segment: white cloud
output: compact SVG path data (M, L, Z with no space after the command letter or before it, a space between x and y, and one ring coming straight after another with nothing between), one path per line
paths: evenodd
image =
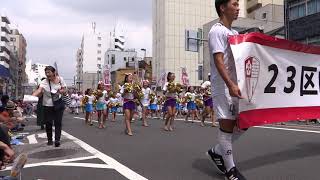
M12 0L1 3L13 25L17 24L19 30L26 38L28 45L27 54L28 58L41 63L52 64L57 60L60 72L65 79L72 79L75 74L75 68L76 62L75 57L76 51L80 46L82 34L91 31L91 22L97 22L97 31L107 33L111 32L116 24L120 24L126 37L127 43L127 48L135 48L137 49L146 48L148 55L151 55L152 46L151 5L150 0L141 0L137 1L129 0L98 0L94 1L88 0L30 0L26 1L18 0ZM123 6L124 1L129 6ZM118 6L118 10L114 9ZM67 81L70 83L73 81Z

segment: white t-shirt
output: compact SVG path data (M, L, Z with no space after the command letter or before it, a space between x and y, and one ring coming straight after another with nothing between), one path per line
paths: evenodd
M93 101L96 99L94 95L89 95L91 96L87 95L86 95L88 98L88 102L86 103L91 104L93 104Z
M113 104L118 103L119 103L119 99L115 98L110 97L112 98L109 99L109 103L115 103Z
M229 95L229 92L227 87L224 81L220 75L215 65L213 55L220 52L224 54L224 64L227 71L232 81L237 84L237 80L235 64L233 55L231 49L230 45L228 42L228 36L234 35L238 35L238 32L232 29L230 30L220 23L215 23L212 27L209 33L209 45L210 57L211 73L212 95L212 96L225 95Z
M165 91L166 91L165 96L167 97L176 98L176 93L170 93L168 90L168 86L169 82L166 82L165 85L164 85L162 90Z
M142 99L141 98L141 102L144 106L148 106L150 104L149 97L150 92L151 94L151 90L148 86L147 88L142 88L142 92L144 95Z
M74 93L73 95L72 93L70 99L71 97L71 104L72 106L76 106L77 105L77 101L79 97L78 98L78 94Z
M43 89L43 98L42 105L45 106L52 107L53 105L52 96L51 98L51 93L56 93L62 87L66 87L66 85L62 77L58 77L60 78L60 82L58 83L50 82L51 87L51 91L50 93L50 89L49 82L47 79L42 80L40 83L40 87L44 88ZM59 98L61 98L61 95L59 95Z
M103 95L102 96L98 98L98 102L102 103L106 103L106 98L108 93L105 89L102 93Z
M153 102L150 104L157 104L158 102L158 101L157 97L155 97Z
M121 107L123 104L123 97L122 99L121 93L117 93L116 96L116 97L118 100L120 104Z
M81 95L78 95L79 101L78 99L77 103L80 107L80 105L83 99L83 95L79 94Z
M190 96L191 96L191 101L195 101L196 94L195 93L187 92L186 94L185 92L185 97Z

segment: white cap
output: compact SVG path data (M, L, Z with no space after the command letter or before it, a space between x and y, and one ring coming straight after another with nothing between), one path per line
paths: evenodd
M211 76L211 73L208 73L208 76Z

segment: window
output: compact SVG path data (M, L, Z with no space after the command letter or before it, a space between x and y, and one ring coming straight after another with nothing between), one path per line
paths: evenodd
M203 67L204 66L200 65L198 67L198 80L203 80Z
M131 60L132 62L135 61L134 57L132 57Z
M293 1L289 3L289 17L290 15L289 19L291 20L296 19L302 17L306 15L307 6L306 4L306 0L295 0L297 1Z
M98 47L101 47L101 44L98 44Z
M101 50L98 50L97 53L100 54L101 54Z
M128 58L124 57L124 61L127 61L127 59Z
M316 5L317 1L315 0L311 0L307 2L308 14L313 14L317 12L317 3Z
M185 33L185 47L186 51L197 52L198 52L199 48L199 44L197 39L199 38L199 32L192 30L186 30Z
M97 60L101 61L101 57L98 57Z
M262 15L262 19L266 19L267 17L267 13L263 13Z
M100 37L98 37L98 40L102 40L102 38Z
M111 63L114 64L115 64L115 56L116 55L112 54L111 59Z

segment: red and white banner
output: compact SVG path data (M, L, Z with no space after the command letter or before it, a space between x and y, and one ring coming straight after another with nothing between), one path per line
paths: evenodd
M106 90L110 90L111 88L111 82L110 78L111 80L110 71L110 67L109 65L105 65L104 68L103 75L103 79L104 85Z
M320 118L320 47L310 46L258 33L250 33L250 34L231 36L229 40L233 53L237 69L238 84L245 99L241 99L239 103L239 124L240 128L247 128L253 126L293 120L303 120Z

